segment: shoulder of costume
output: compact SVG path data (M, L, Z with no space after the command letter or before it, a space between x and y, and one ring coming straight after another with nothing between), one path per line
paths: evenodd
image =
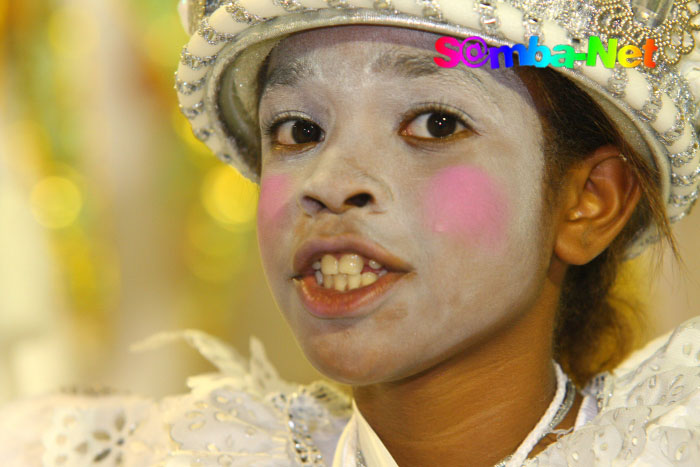
M99 461L110 465L151 466L207 465L284 466L302 464L304 459L332 459L335 444L351 413L351 399L332 384L320 381L307 385L296 385L283 380L266 357L262 344L256 339L251 339L251 358L245 359L227 344L199 330L159 334L133 347L137 351L151 349L176 340L184 340L195 348L219 370L215 373L188 378L189 393L156 400L139 396L120 394L100 389L73 389L64 393L14 402L0 409L0 456L4 465L87 465Z
M599 412L593 420L560 439L535 458L530 460L527 465L565 465L569 466L604 465L700 465L700 315L687 321L670 333L652 341L642 349L634 353L613 372L596 378L591 386L597 397Z

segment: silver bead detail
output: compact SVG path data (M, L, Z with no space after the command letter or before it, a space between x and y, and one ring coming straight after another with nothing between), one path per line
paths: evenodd
M677 195L673 194L669 196L669 201L673 206L678 207L688 207L688 210L694 204L698 197L699 192L697 186L694 191L687 195Z
M185 117L191 120L195 119L198 116L204 111L204 103L205 102L201 101L190 107L185 107L181 105L180 108L181 111Z
M608 89L612 95L618 98L624 98L625 90L627 86L628 80L627 71L625 68L618 64L613 70L611 77L608 80Z
M700 147L700 145L697 141L693 141L690 147L685 151L680 153L670 154L668 156L670 159L673 166L677 168L682 166L686 164L695 158Z
M499 30L500 26L500 18L496 15L497 8L493 0L477 0L474 5L475 10L479 15L479 20L482 30L493 37L500 36Z
M206 82L206 77L202 77L202 78L196 81L192 82L188 82L180 80L176 78L175 89L181 94L186 95L190 95L202 89Z
M216 55L204 57L200 57L192 54L184 47L181 53L181 63L196 71L203 67L207 67L211 65L215 62L217 57Z

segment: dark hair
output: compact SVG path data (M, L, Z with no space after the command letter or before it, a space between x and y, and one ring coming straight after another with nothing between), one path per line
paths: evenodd
M626 158L642 189L642 196L630 220L610 246L588 264L568 267L564 280L558 308L554 339L555 357L578 385L583 385L595 374L615 368L639 343L645 326L643 308L634 299L617 294L614 285L627 249L637 233L649 225L655 225L660 237L666 239L677 253L659 186L659 171L627 143L613 122L593 99L565 76L549 68L517 67L516 72L528 87L542 120L544 135L546 203L552 206L556 203L561 181L569 169L601 146L609 144L615 145Z

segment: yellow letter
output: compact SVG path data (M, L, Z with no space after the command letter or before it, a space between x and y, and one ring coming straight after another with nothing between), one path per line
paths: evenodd
M625 45L619 49L618 56L618 61L623 67L630 68L638 66L641 62L642 52L638 47L631 45Z

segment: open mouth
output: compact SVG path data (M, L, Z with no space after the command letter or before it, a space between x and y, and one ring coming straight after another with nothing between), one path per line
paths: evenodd
M296 270L300 272L293 279L300 298L305 308L318 317L328 318L356 316L374 307L382 297L385 297L394 284L409 272L409 267L399 259L391 255L380 247L357 240L335 240L315 242L300 250L295 259Z
M327 254L312 263L313 276L318 286L322 286L327 289L333 289L339 292L344 292L369 286L388 273L387 269L381 264L375 260L366 258L356 253Z

